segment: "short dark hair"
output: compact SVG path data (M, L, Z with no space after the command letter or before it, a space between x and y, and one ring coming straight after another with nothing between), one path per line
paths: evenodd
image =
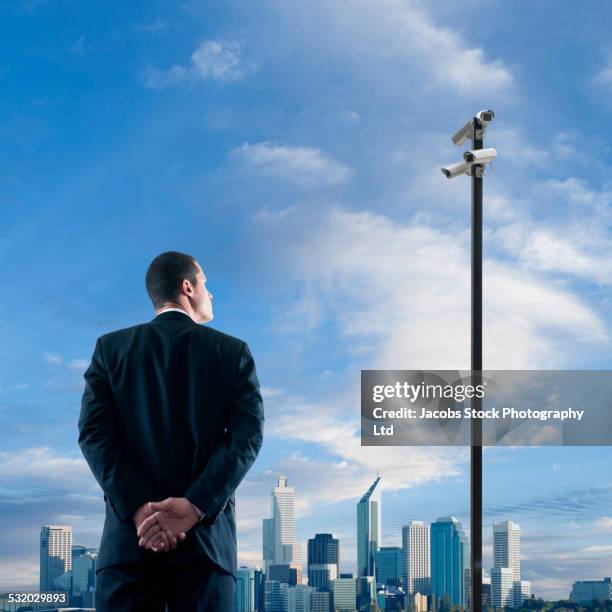
M152 261L147 270L145 279L147 292L155 308L161 307L165 302L177 300L182 281L187 279L195 286L197 282L197 275L199 271L197 267L195 258L190 255L174 251L169 251L160 254Z

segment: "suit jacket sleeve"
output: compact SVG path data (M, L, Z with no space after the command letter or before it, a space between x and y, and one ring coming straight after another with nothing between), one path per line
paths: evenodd
M239 357L235 380L230 396L226 429L222 439L203 471L187 490L185 497L202 510L208 521L214 522L252 465L261 447L263 439L263 424L264 420L263 405L254 360L247 344L243 343L242 349Z
M85 390L82 398L79 422L79 445L93 473L118 517L123 522L128 521L139 507L146 502L154 499L154 491L132 467L124 452L118 422L115 404L102 350L102 341L98 338L93 354L91 363L84 375L85 381Z

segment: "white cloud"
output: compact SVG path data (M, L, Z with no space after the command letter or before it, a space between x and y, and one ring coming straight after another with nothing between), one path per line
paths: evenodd
M61 454L48 447L30 447L11 452L5 451L0 451L0 481L22 483L27 480L28 484L48 484L52 482L58 485L58 475L62 475L60 480L71 490L83 489L92 490L99 490L98 484L94 480L88 465L83 457L73 457ZM78 488L74 483L79 480Z
M233 78L241 74L240 60L241 48L239 43L232 41L223 44L216 41L209 40L202 43L194 52L191 57L192 70L197 77L203 80L210 78L217 80Z
M352 170L340 162L330 157L318 148L295 146L265 141L253 144L245 143L230 152L230 156L242 162L248 168L256 174L266 178L285 181L303 187L326 186L340 184L349 180L352 175Z
M602 219L596 215L582 223L570 222L560 225L550 225L545 222L537 222L530 219L522 219L494 230L490 234L491 242L500 246L514 257L524 266L529 269L542 272L550 272L570 276L604 285L612 283L612 242L606 227L602 225Z
M145 86L152 89L165 89L184 81L194 82L207 80L222 81L232 81L240 78L250 71L255 69L255 65L244 61L241 56L242 52L241 45L236 41L221 42L213 40L204 40L191 55L189 65L185 66L178 64L166 69L149 68L145 73Z
M612 553L612 544L605 545L593 545L585 548L583 551L586 554L608 554Z
M79 370L83 370L87 368L90 364L90 360L82 358L78 358L78 359L71 360L68 364L68 368Z
M33 554L26 558L17 559L12 558L0 563L0 574L2 577L2 582L0 588L3 592L8 591L16 592L20 590L28 591L32 590L33 585L39 585L40 573L39 568L40 564L40 560L37 555Z
M608 61L606 65L596 74L592 81L593 85L604 88L612 88L612 56Z
M317 212L316 222L295 213L293 223L284 217L281 227L268 220L268 228L286 254L283 262L295 277L303 279L309 295L313 295L316 312L310 319L315 327L324 316L335 321L346 343L346 350L357 358L361 367L402 369L460 369L469 367L469 245L467 233L446 232L414 222L399 224L383 216L365 212L353 213L337 207L326 213ZM577 343L605 342L607 332L602 322L586 303L570 291L536 274L509 263L486 259L484 286L485 365L490 369L536 368L558 363L564 340L575 350ZM309 318L300 313L302 327ZM284 241L284 235L291 235L291 241Z
M605 516L598 519L592 522L592 527L596 529L612 530L612 517Z
M499 93L509 94L514 88L514 79L509 68L499 59L489 60L482 49L472 45L458 32L434 22L423 3L403 0L350 0L340 3L332 3L314 0L299 7L279 1L274 3L277 14L292 24L299 23L299 29L291 27L292 40L300 36L306 39L316 36L319 51L335 61L340 57L357 65L360 78L377 81L383 76L391 87L404 80L413 89L413 79L406 79L406 69L418 74L429 85L467 97L486 95L488 98ZM288 28L284 24L280 30ZM396 78L391 78L391 70Z
M49 364L56 365L60 364L62 362L62 358L61 355L54 353L45 353L44 358L45 362Z
M506 126L495 125L487 134L495 144L486 146L494 146L503 157L504 163L511 163L520 167L524 167L543 166L550 160L550 155L548 151L541 148L526 138L526 129L517 129Z
M384 491L395 491L446 478L462 475L467 453L466 449L421 447L406 448L361 446L359 412L355 407L359 405L359 395L354 393L345 393L343 397L329 396L317 403L307 401L303 398L284 394L266 402L267 419L266 434L283 440L299 441L320 445L331 459L314 459L297 452L284 459L282 465L284 471L301 484L300 512L305 515L318 505L334 503L360 496L371 482L376 471L381 472ZM314 473L321 475L319 479L311 479Z
M168 88L173 86L185 79L188 74L188 70L178 64L166 70L161 70L154 68L150 68L146 71L144 81L147 88L159 90Z

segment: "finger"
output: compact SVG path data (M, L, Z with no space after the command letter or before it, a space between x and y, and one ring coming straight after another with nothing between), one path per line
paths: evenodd
M144 548L147 548L151 550L154 550L160 547L162 542L161 534L156 534L149 542L149 544Z
M162 540L161 544L157 545L156 546L156 547L152 549L156 552L160 552L169 551L170 549L170 542L168 537L166 533L162 530L160 532L160 536Z
M187 534L184 532L180 532L178 535L178 539L181 541L185 541Z
M148 546L153 537L162 529L159 523L156 523L147 530L143 535L140 540L143 546Z
M137 535L140 537L154 524L159 520L159 516L155 513L154 513L141 522L137 530Z
M163 543L162 532L161 532L157 534L151 539L147 548L156 551L154 552L160 551L161 548Z
M166 529L166 533L168 537L170 543L170 547L171 551L176 549L178 544L178 540L176 536L174 535L172 531Z

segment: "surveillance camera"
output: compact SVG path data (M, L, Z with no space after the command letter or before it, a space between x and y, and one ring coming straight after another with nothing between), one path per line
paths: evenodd
M489 123L493 120L494 116L494 112L491 110L481 110L476 114L476 118L480 120L481 122L485 123Z
M441 168L442 173L449 179L450 179L463 174L470 174L471 165L464 161Z
M484 149L469 151L464 153L464 159L466 163L471 164L484 164L489 163L497 156L497 152L495 148L488 148Z
M472 130L474 118L472 116L464 125L464 126L453 135L452 140L455 145L460 145L468 139L472 139ZM494 117L494 112L491 110L481 110L474 116L482 125L483 132L486 127L486 125L492 121Z

